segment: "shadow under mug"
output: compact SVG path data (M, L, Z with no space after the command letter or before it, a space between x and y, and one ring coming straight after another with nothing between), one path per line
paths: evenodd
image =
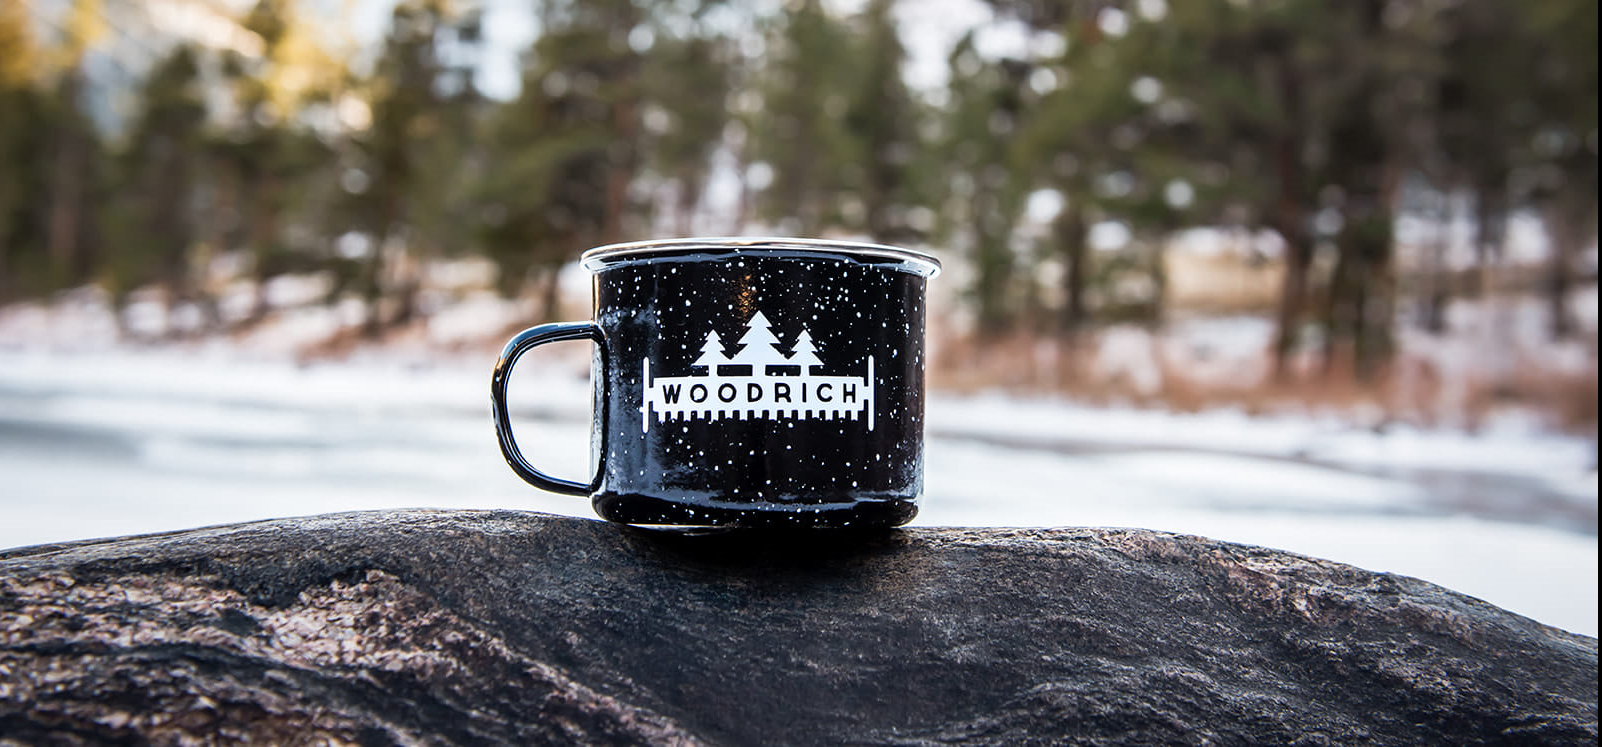
M517 334L504 348L492 374L492 407L501 449L513 471L532 485L555 492L590 496L595 511L605 519L633 525L867 527L897 526L914 518L923 481L925 285L941 268L931 255L889 246L820 240L745 238L648 241L595 248L582 255L583 267L595 274L593 321L536 326ZM521 356L540 344L571 340L593 341L594 422L591 439L594 476L586 483L550 477L522 455L511 429L506 398L510 373Z

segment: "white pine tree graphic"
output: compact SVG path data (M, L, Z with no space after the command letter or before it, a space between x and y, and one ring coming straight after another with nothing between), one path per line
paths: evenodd
M715 329L707 331L698 356L683 375L654 376L651 357L641 358L642 405L640 409L642 432L649 432L652 422L743 420L817 420L860 421L869 432L875 428L876 406L875 357L866 354L861 373L830 370L818 356L818 344L806 328L800 328L788 347L782 345L765 315L757 311L750 316L735 355L728 355L723 340ZM842 357L830 340L831 358Z
M822 365L822 361L816 356L816 347L810 336L809 332L803 329L795 340L793 353L788 362L792 365L799 365L801 369L801 375L808 375L811 371L811 367Z
M723 352L721 340L715 331L709 331L704 344L701 349L702 355L690 365L697 367L708 367L710 373L716 373L715 369L717 365L730 362Z
M762 367L769 365L783 365L789 362L777 347L779 341L770 330L771 323L759 312L755 313L747 324L748 330L738 342L744 346L729 362L736 364L748 364L753 366L753 374L760 375L764 372Z

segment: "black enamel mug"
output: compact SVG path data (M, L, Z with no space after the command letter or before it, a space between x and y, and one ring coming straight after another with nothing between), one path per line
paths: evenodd
M594 510L605 519L634 525L871 527L901 525L914 517L923 481L925 283L940 271L938 260L924 253L887 246L822 240L764 239L681 239L613 245L586 251L581 264L595 275L593 321L543 325L523 331L505 345L492 376L492 406L501 449L514 473L541 489L591 497ZM595 472L588 484L552 477L534 467L517 446L508 417L506 394L510 373L521 356L542 343L586 339L593 342L594 422L591 441Z

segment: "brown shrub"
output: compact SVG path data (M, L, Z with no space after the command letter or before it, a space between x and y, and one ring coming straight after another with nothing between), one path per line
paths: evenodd
M1164 353L1153 337L1151 371L1138 376L1098 365L1096 339L1091 335L1072 341L1037 335L1020 334L983 342L971 336L942 339L929 363L930 388L965 393L991 388L1027 394L1059 393L1088 404L1122 404L1189 412L1231 407L1250 414L1326 412L1378 428L1389 422L1476 429L1496 412L1517 407L1533 412L1555 428L1594 435L1598 422L1598 372L1595 363L1581 371L1549 370L1523 359L1512 375L1496 380L1474 371L1444 370L1437 360L1403 351L1365 380L1357 376L1349 355L1327 361L1310 353L1294 358L1283 381L1267 376L1266 350L1238 375L1199 375L1191 361Z

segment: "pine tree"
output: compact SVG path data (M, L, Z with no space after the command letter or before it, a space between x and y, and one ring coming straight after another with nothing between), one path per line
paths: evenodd
M94 259L91 254L91 241L85 234L90 225L94 207L90 191L101 155L97 134L83 107L87 82L85 61L95 42L107 29L98 3L93 0L75 0L68 11L64 35L54 54L61 70L55 84L55 100L60 108L51 134L49 180L45 198L49 206L46 241L54 282L68 286L86 278Z
M949 102L943 114L942 135L937 147L943 175L935 181L940 186L938 241L968 255L974 268L972 284L967 290L967 300L974 306L980 330L996 333L1017 321L1020 312L1017 289L1020 278L1028 276L1029 267L1021 267L1011 241L1022 213L1028 183L1022 170L1011 168L1011 139L1024 120L1027 104L1021 95L1026 88L1027 68L1017 60L988 61L979 54L973 32L959 41L950 56Z
M445 14L441 0L413 0L394 7L389 33L377 65L371 108L371 127L357 139L370 187L347 197L359 227L372 238L372 247L358 276L358 286L369 310L362 331L368 336L378 336L387 320L379 317L380 300L393 296L395 271L387 257L390 242L399 237L412 221L411 213L420 184L420 136L434 126L439 100L436 84L442 71L437 43Z
M717 365L730 362L723 351L721 340L715 331L709 331L704 344L701 349L703 354L690 365L694 367L707 367L710 373L715 373Z
M626 43L627 32L640 22L638 9L623 0L600 2L561 2L542 5L543 34L527 53L520 97L502 107L491 123L485 145L489 164L474 190L483 214L478 236L501 268L501 290L508 295L518 293L533 275L542 281L541 317L555 318L558 270L587 247L621 239L628 214L628 186L639 170L639 55Z
M855 86L842 122L853 156L845 163L850 177L845 194L853 194L861 201L861 216L841 216L850 228L865 232L872 241L894 243L917 238L918 232L907 225L906 217L914 202L917 183L910 172L914 156L919 150L917 126L919 110L906 85L901 72L905 54L893 18L894 0L870 0L860 21L864 29L859 40L861 64L854 70Z
M154 281L166 291L169 311L173 302L194 300L198 282L190 262L195 233L194 201L199 190L201 141L205 114L197 56L192 46L179 46L150 73L140 92L141 109L133 122L124 151L117 157L112 196L102 214L107 235L117 237L104 275L119 309L132 289Z
M782 365L789 362L778 349L778 340L770 330L771 324L760 311L755 313L747 324L748 330L739 342L743 347L729 362L737 364L748 364L754 366L753 373L759 374L763 372L761 367L768 365Z
M1542 119L1542 134L1525 140L1532 169L1544 174L1529 197L1541 210L1551 247L1542 288L1549 309L1548 330L1553 339L1567 338L1580 330L1570 304L1577 271L1576 264L1588 243L1594 245L1598 223L1598 58L1598 7L1596 2L1568 1L1515 5L1522 13L1519 34L1525 45L1534 40L1543 50L1522 57L1531 65L1532 97Z
M54 109L46 93L37 86L37 69L43 56L34 42L29 10L21 4L0 3L0 113L0 163L5 164L0 170L0 304L15 296L38 294L50 289L45 243L46 207L37 195L44 194L50 171L49 144L54 136Z
M731 85L730 43L724 38L691 37L658 37L646 55L641 73L644 93L648 98L644 106L642 145L652 171L674 186L672 225L677 234L687 236L695 234L694 219L711 175L713 152L724 143L723 133L729 118L728 98Z
M842 200L844 174L853 167L850 139L842 121L850 102L848 95L860 73L850 27L830 13L820 0L805 0L787 11L779 35L770 41L769 57L761 62L761 107L749 129L753 136L751 156L771 167L772 182L756 196L760 216L777 224L781 231L806 236L822 234L827 228L846 224L846 204L861 210L860 200Z
M321 245L315 241L292 241L290 227L316 205L328 201L329 189L312 197L313 185L333 183L331 149L300 123L296 115L307 105L323 95L344 68L315 46L303 42L304 31L290 0L258 0L241 21L244 28L256 34L263 42L262 54L253 58L234 51L224 52L222 70L231 90L235 115L224 131L209 139L207 149L214 166L209 181L220 207L200 215L198 246L246 250L251 258L256 297L246 321L260 320L268 311L267 282L275 275L314 264ZM298 86L285 85L285 81L304 82Z
M815 344L811 338L809 332L803 329L795 340L793 353L788 361L790 365L800 365L802 375L810 374L812 367L822 365L822 361L817 357Z

